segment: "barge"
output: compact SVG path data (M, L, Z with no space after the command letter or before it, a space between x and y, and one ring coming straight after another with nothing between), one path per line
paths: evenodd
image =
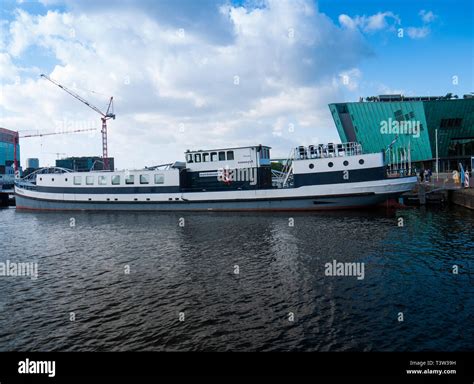
M55 167L41 169L15 182L16 208L20 210L120 210L143 211L299 211L359 208L378 204L412 190L417 180L416 176L389 177L382 152L378 153L364 154L360 143L350 143L302 146L293 149L292 154L286 161L281 172L271 170L270 147L259 145L245 147L190 151L185 152L185 161L137 170L77 172L72 170Z

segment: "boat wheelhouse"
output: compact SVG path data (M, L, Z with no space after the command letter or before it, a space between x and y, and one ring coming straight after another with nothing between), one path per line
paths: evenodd
M186 167L182 174L181 182L180 186L184 192L201 191L218 191L235 189L241 190L271 188L272 184L272 178L270 158L270 147L260 145L255 146L210 150L188 151L185 153L186 161Z
M282 171L276 171L271 169L270 147L260 145L244 147L189 151L185 152L185 161L137 170L78 172L54 167L40 170L17 182L15 188L18 209L63 210L154 210L160 211L187 210L307 210L345 208L373 205L411 190L416 182L416 177L388 177L384 163L383 153L364 154L359 143L330 144L302 146L293 149L291 156L284 162Z

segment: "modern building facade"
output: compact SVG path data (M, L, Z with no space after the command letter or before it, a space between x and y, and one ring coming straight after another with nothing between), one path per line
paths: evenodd
M457 169L459 163L470 168L471 158L474 154L474 99L472 95L464 95L463 99L449 94L443 97L405 97L401 95L383 95L362 99L358 102L335 103L328 104L342 142L356 141L362 144L364 152L376 152L390 148L391 156L396 158L407 158L409 153L411 162L416 163L422 167L429 167L435 171L436 147L438 154L440 172Z
M39 168L39 159L37 158L27 158L26 161L27 168L30 168L35 169Z
M15 142L17 147L16 150L18 164L20 164L20 147L18 141L18 133L4 128L0 128L0 189L3 185L12 184L14 177L14 170Z
M23 172L22 176L25 177L31 173L39 169L40 167L39 159L37 158L27 158L26 161L26 167Z
M80 172L84 172L94 170L99 171L104 169L104 163L102 157L94 156L89 156L87 157L70 157L56 160L56 166L69 169ZM108 158L109 163L109 167L112 171L114 168L114 158Z

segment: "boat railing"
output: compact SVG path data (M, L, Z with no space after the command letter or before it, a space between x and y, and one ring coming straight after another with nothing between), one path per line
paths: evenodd
M171 168L176 162L174 163L169 163L157 165L146 167L145 166L145 170L167 170L171 169Z
M30 184L36 184L36 181L37 175L50 174L56 174L69 173L74 172L71 170L66 168L58 167L45 167L37 170L20 179L17 179L16 184L23 184L21 185Z
M292 150L284 162L281 171L277 171L273 172L273 184L278 188L288 187L292 185L293 177L293 169L294 151Z
M349 156L362 155L362 144L355 142L348 142L346 143L341 143L337 144L333 143L323 144L304 146L299 146L294 149L294 160L318 159L319 158L344 157Z

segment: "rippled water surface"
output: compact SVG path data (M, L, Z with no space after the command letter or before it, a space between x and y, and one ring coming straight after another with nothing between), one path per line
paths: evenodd
M168 350L307 350L330 351L353 350L399 351L438 350L474 350L474 212L452 207L440 210L411 209L389 212L384 211L296 214L210 214L106 213L24 213L9 209L0 210L0 262L38 262L39 277L35 280L28 277L0 276L0 350L71 351L98 350ZM365 278L325 276L325 262L365 262ZM404 218L404 227L397 226L399 216ZM459 274L453 274L453 265L459 266ZM403 322L398 321L399 313L403 313ZM179 313L184 313L184 321L180 321ZM76 321L69 321L73 311Z

